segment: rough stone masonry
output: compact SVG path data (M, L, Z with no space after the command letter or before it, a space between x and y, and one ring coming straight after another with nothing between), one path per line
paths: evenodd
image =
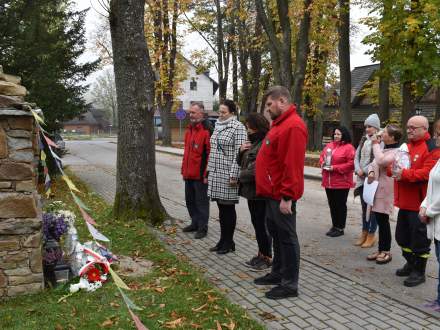
M4 74L0 64L0 298L37 292L43 288L42 249L42 235L41 231L42 217L39 196L36 191L38 155L37 131L31 111L31 105L23 101L27 91L20 83L20 77Z

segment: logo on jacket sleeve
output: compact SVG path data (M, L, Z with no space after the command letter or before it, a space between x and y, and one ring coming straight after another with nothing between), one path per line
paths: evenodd
M271 144L270 143L269 139L266 138L265 144L267 145Z

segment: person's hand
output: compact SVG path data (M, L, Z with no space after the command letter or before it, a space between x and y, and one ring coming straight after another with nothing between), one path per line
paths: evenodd
M371 184L374 180L374 172L370 172L368 175L368 181L367 179L368 184Z
M431 218L427 217L426 212L426 208L424 207L420 207L419 214L418 216L421 222L427 224L429 223L430 219Z
M281 199L280 206L279 205L281 214L287 215L292 214L292 200L286 201L283 199Z
M398 167L392 171L392 175L396 180L400 180L401 178L401 174L402 176L403 169L399 167Z
M333 166L330 166L325 169L328 170L330 172L334 171L333 170Z
M249 150L251 146L251 142L249 141L247 141L240 146L240 151L242 152L246 150Z
M363 170L358 170L360 171L356 171L358 172L356 173L359 177L363 177L364 175L364 174Z
M204 185L205 184L208 184L208 179L206 176L203 180Z
M231 187L235 187L238 186L238 179L232 178L230 178L229 183L229 184Z
M375 144L379 144L381 141L381 136L376 134L373 134L370 138L372 143Z

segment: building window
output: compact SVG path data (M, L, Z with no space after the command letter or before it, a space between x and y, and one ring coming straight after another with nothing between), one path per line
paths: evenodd
M195 91L197 90L197 82L194 77L190 79L193 79L190 82L190 90Z

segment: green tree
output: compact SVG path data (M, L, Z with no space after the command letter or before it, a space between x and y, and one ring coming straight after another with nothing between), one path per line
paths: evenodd
M365 38L364 42L373 46L371 53L374 59L379 61L383 64L381 74L390 76L394 75L398 77L402 85L402 127L405 127L408 119L414 112L415 98L423 91L427 84L440 86L440 0L370 0L369 5L373 14L364 21L374 32Z
M72 2L68 0L44 0L36 1L14 0L10 1L0 0L0 62L4 68L5 72L21 76L23 85L28 89L29 93L27 100L36 103L43 109L46 122L49 130L59 129L64 121L71 119L85 111L83 95L89 87L83 84L87 76L97 68L98 61L83 63L79 64L78 58L84 53L86 41L85 36L84 21L87 10L79 11L72 10Z

